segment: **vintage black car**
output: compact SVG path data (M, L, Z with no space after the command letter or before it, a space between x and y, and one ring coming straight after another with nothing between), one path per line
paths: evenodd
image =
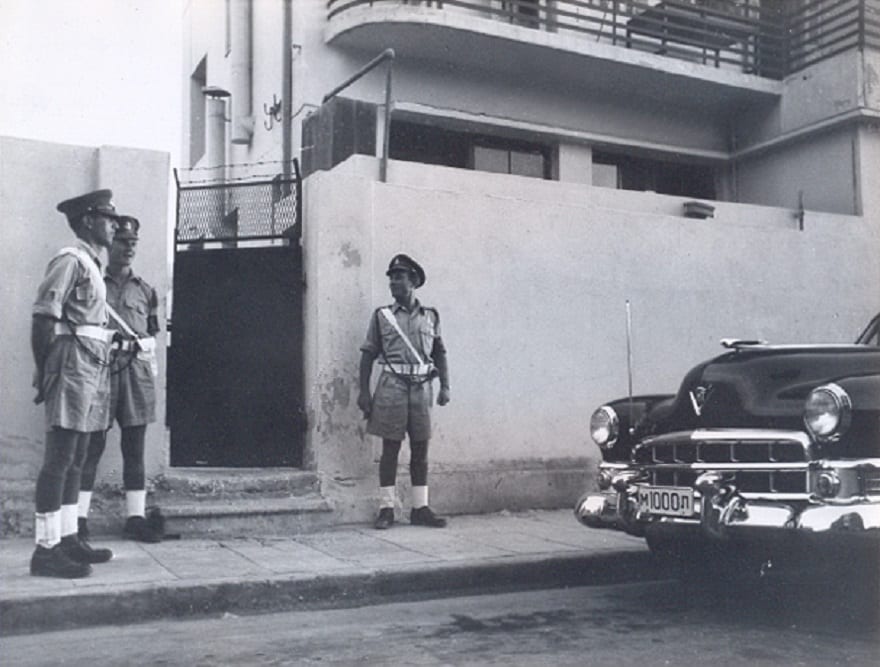
M810 552L813 546L830 545L849 553L876 554L880 539L880 315L876 316L853 344L770 345L762 341L722 340L727 352L689 370L675 395L644 395L624 398L602 405L591 415L591 434L603 454L597 475L598 490L584 495L575 506L575 517L587 527L615 529L645 537L651 550L662 559L693 563L706 560L706 552L732 553L739 549L759 556L769 566L770 558Z

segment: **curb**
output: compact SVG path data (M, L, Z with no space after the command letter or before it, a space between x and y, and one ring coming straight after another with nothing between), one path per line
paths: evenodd
M0 636L16 635L110 624L117 625L162 619L229 613L259 613L315 609L354 607L413 598L438 598L483 592L644 582L662 578L660 571L652 564L648 552L623 552L507 558L475 563L447 563L385 571L347 573L306 577L289 575L265 579L205 582L110 590L103 592L34 597L0 601Z

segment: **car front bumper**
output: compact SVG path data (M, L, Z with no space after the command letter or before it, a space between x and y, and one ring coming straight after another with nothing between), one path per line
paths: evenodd
M615 480L608 490L584 494L575 505L574 514L583 525L593 528L612 528L640 536L649 528L673 532L699 530L711 539L741 538L756 539L798 534L820 538L830 536L869 540L880 544L880 495L851 495L846 497L824 498L815 493L804 499L775 499L771 497L752 497L723 482L723 476L708 472L699 478L694 490L693 516L668 516L647 512L638 508L636 481L641 477L639 469L617 465L610 469ZM880 458L855 462L815 462L823 470L839 469L850 471L854 469L880 470Z

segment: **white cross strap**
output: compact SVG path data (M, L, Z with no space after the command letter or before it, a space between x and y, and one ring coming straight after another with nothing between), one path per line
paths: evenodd
M107 302L107 310L110 317L116 321L124 333L125 333L132 338L138 339L138 335L134 331L111 306Z
M420 366L425 363L421 356L412 343L400 327L390 308L386 307L379 310L385 318L393 327L404 342L417 361Z

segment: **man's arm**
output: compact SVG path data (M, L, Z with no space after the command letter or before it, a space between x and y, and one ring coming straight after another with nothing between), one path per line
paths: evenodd
M437 337L435 340L432 352L432 360L436 369L440 382L440 390L437 400L438 405L445 405L449 403L451 399L449 371L446 350L441 338Z
M43 370L49 347L54 335L54 319L48 316L40 315L32 315L31 346L35 363L34 386L38 393L34 399L36 404L43 403L44 397L42 388L43 384Z
M148 302L149 313L147 319L147 332L149 336L155 336L159 333L160 329L158 314L158 297L155 289L150 288Z
M359 409L362 411L365 419L368 419L371 413L372 401L370 393L370 380L374 361L377 355L369 351L362 351L359 369L359 385L360 389L357 401Z

